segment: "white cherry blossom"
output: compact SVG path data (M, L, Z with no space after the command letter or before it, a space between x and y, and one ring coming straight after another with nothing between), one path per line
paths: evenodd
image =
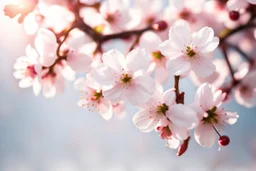
M196 113L190 108L184 105L180 104L176 104L176 96L174 90L170 89L163 93L163 94L158 91L152 96L148 102L144 105L140 111L136 113L133 119L135 126L144 132L150 132L158 126L163 127L169 127L163 129L169 129L171 134L167 136L168 137L172 136L180 140L185 140L189 135L188 130L192 128L196 125L197 119ZM162 138L165 138L167 135L161 135ZM165 134L167 133L162 132Z
M108 99L114 102L118 102L125 99L131 103L135 105L139 105L145 103L155 91L155 82L146 72L149 66L149 58L144 49L137 48L133 50L125 57L120 51L116 50L111 50L103 54L103 64L96 69L94 73L94 77L97 82L102 85L107 85L109 86L107 90L103 90L103 95Z
M194 133L195 139L201 146L208 147L208 148L212 147L215 141L216 137L214 129L214 127L219 131L225 124L229 124L231 125L235 123L236 123L238 117L238 113L228 112L223 109L225 108L220 108L223 98L225 95L219 90L220 91L215 91L213 87L209 84L207 83L203 83L198 89L196 93L194 103L192 106L197 112L199 122L196 128Z
M105 99L102 93L103 88L99 84L95 82L90 73L89 72L86 76L86 80L85 78L81 78L75 81L74 85L75 89L79 89L82 94L82 95L79 101L78 100L78 105L81 107L88 108L88 110L94 112L94 111L99 113L105 120L110 120L112 117L113 113L112 109L112 105L110 101Z
M169 35L169 39L162 43L159 47L161 53L169 58L167 62L166 66L170 73L174 75L182 75L187 73L191 70L197 75L201 77L206 77L210 75L215 71L215 67L211 60L205 55L215 50L219 43L219 38L214 36L214 32L212 28L208 27L203 28L197 32L192 34L189 27L188 23L184 21L178 21L174 26L170 28Z

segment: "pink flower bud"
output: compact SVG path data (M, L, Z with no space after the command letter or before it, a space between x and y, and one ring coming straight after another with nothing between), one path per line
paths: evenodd
M162 21L159 21L153 24L152 27L155 31L163 31L167 29L168 25L165 21L161 20Z
M224 135L225 136L221 136L218 141L220 146L227 146L230 142L230 141L229 137Z

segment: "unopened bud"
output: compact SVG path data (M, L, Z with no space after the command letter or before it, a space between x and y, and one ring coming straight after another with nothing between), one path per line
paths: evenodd
M230 140L228 136L224 135L220 137L218 141L219 145L222 146L227 146L230 142Z
M168 25L166 21L162 20L160 21L159 21L153 24L152 27L155 31L163 31L167 29Z
M189 136L186 140L184 140L183 144L179 146L177 154L177 156L180 156L185 153L188 147L189 142L190 138Z

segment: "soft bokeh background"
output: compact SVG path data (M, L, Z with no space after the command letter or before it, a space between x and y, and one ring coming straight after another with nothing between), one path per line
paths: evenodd
M72 88L72 84L67 88L65 94L59 95L53 99L47 100L43 97L35 97L32 92L32 89L22 89L18 88L18 81L13 78L13 65L17 57L24 55L25 47L27 42L32 40L24 35L23 27L15 21L3 16L2 10L0 13L0 55L0 171L104 171L154 171L187 170L204 171L211 170L256 171L256 109L247 109L232 102L226 106L229 110L236 111L241 115L238 121L234 126L226 127L224 134L230 135L231 140L231 144L219 152L217 142L213 148L209 149L201 147L192 140L188 151L181 157L176 157L176 151L165 147L165 142L161 140L155 132L149 133L143 133L136 129L132 122L132 117L135 113L135 109L128 106L127 116L123 119L116 117L109 121L105 121L98 115L94 113L89 113L85 110L77 107L76 103L81 95ZM189 80L181 80L181 90L186 91L186 100L188 103L192 101L196 89ZM1 0L0 4L2 9L3 4L8 1ZM168 85L171 86L172 82Z

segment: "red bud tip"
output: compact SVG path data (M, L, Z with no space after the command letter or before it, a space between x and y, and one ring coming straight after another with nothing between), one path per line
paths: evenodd
M227 146L230 142L230 141L229 137L224 135L225 136L221 136L218 141L220 146Z
M166 21L160 20L162 21L159 21L153 24L152 27L155 31L163 31L167 29L168 25Z
M185 153L188 147L189 142L190 138L189 136L186 140L184 140L183 144L179 146L177 154L177 156L180 156Z
M240 13L237 11L233 11L229 12L229 18L234 21L238 20L240 16Z

